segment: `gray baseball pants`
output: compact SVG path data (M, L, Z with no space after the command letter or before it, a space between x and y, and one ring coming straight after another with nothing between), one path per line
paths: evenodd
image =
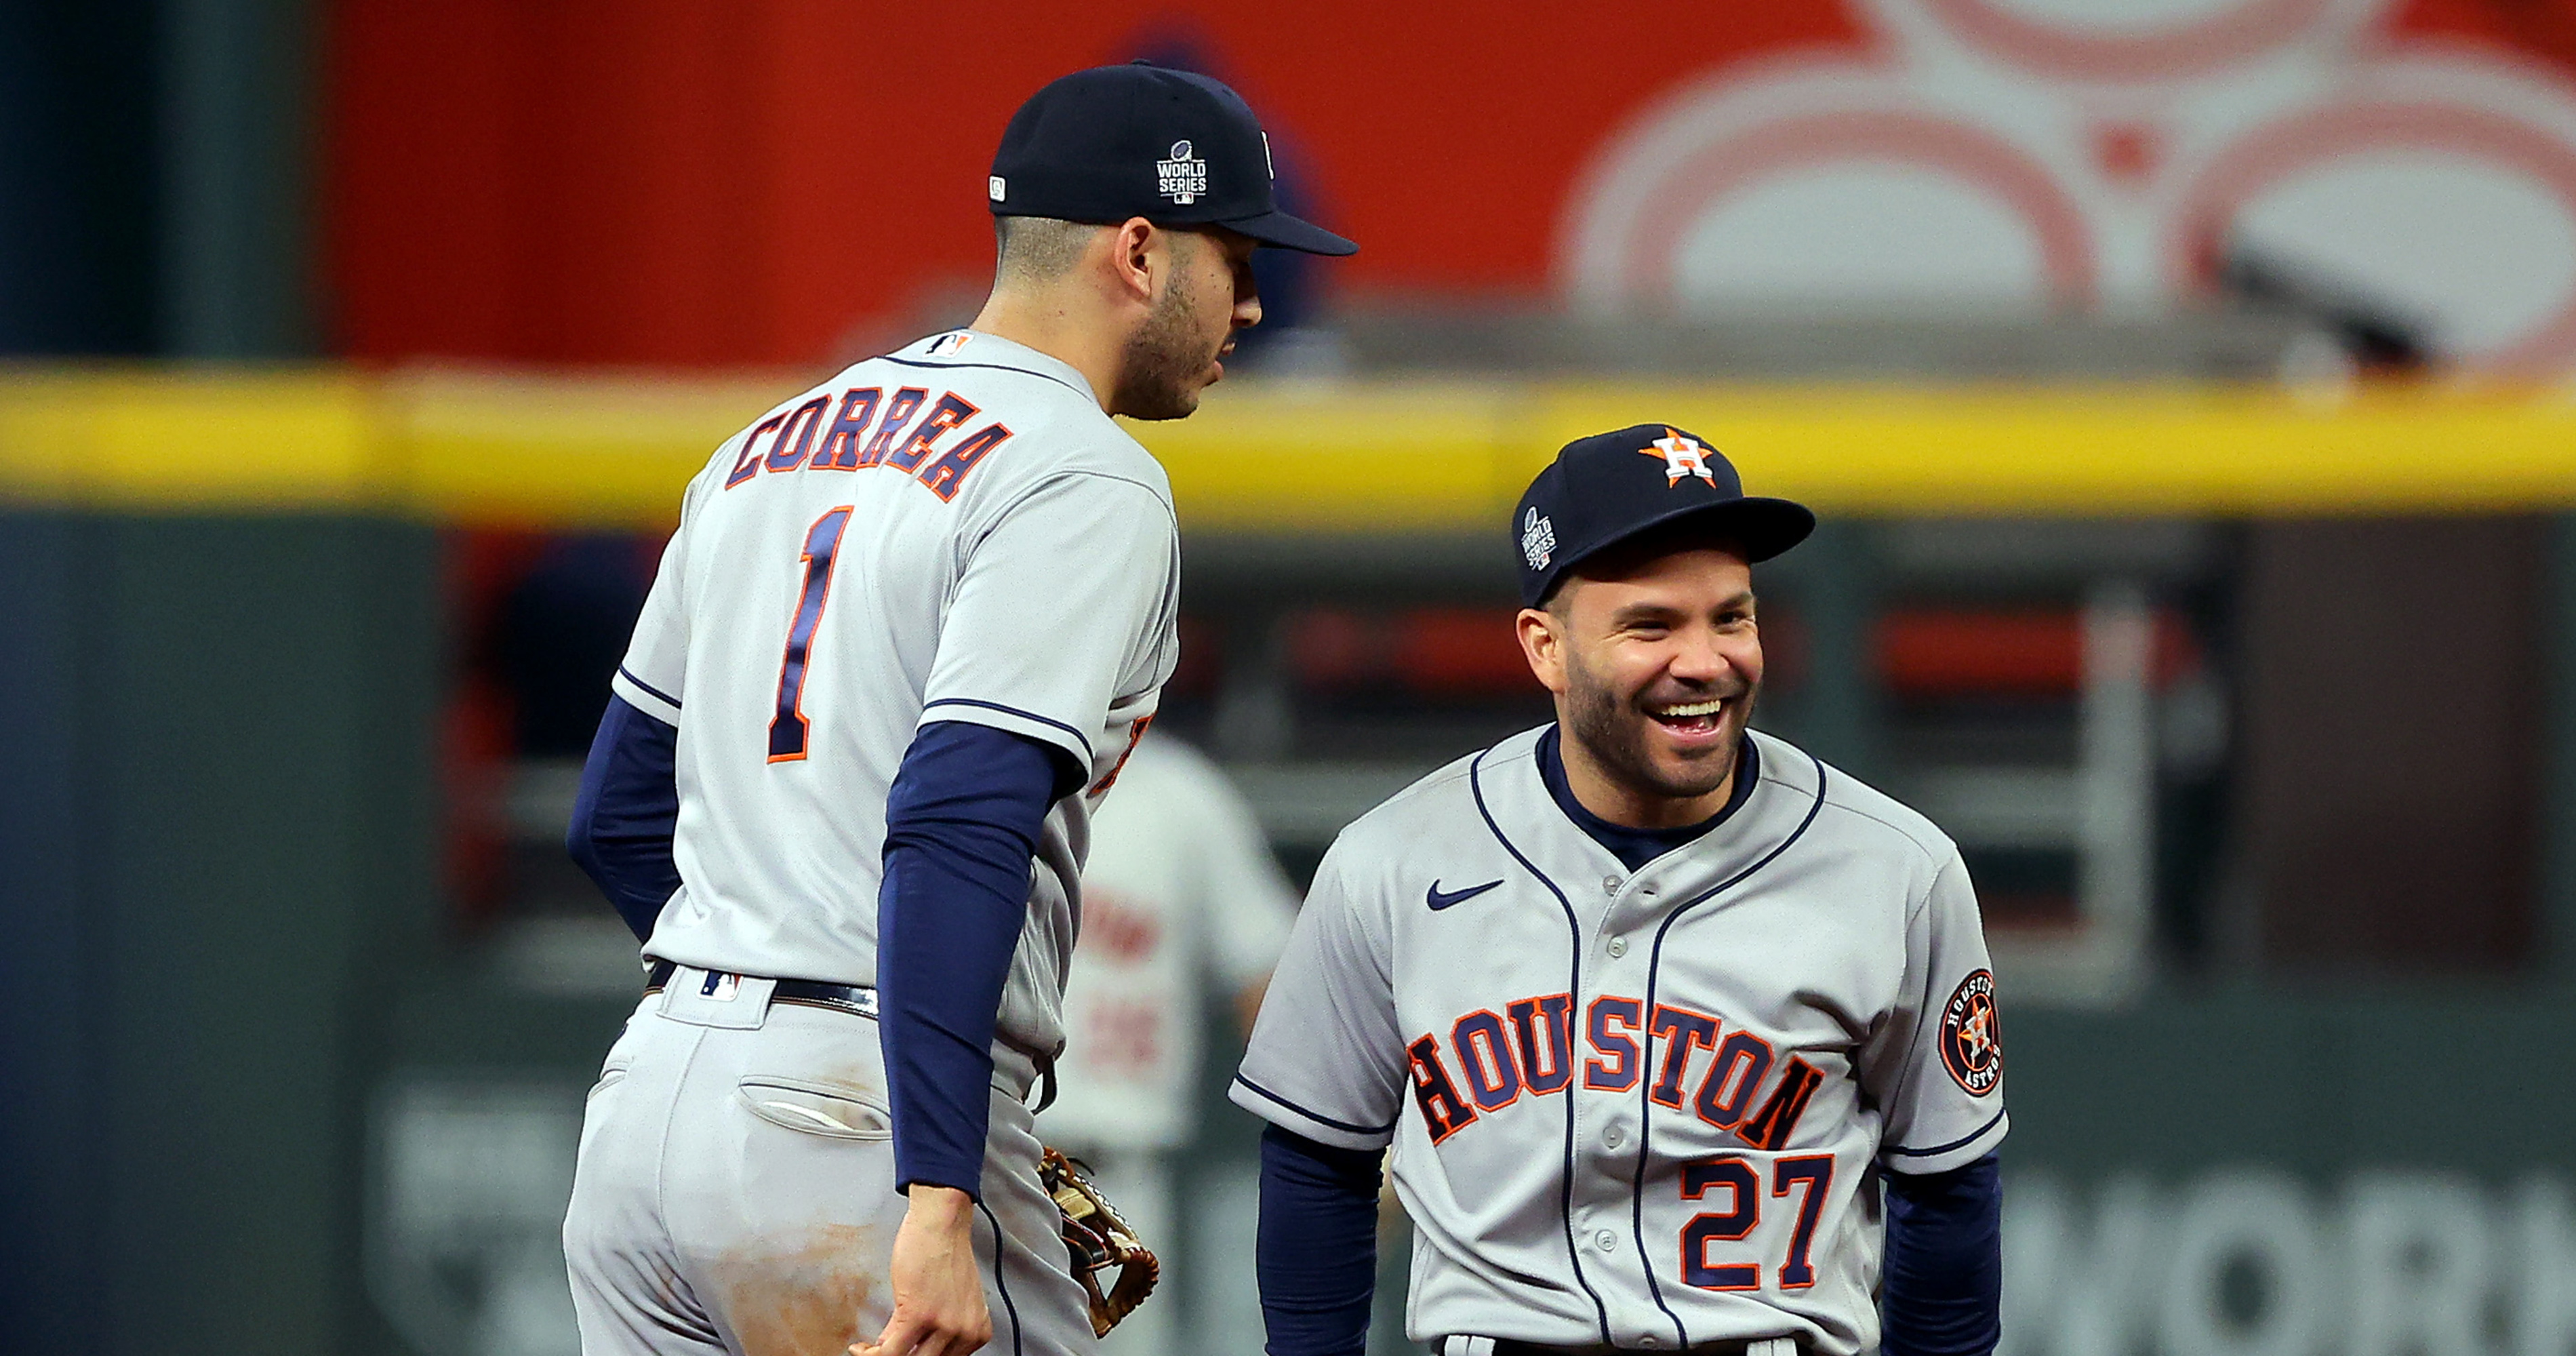
M646 995L612 1048L589 1096L563 1239L584 1356L839 1356L851 1342L876 1340L890 1314L889 1257L906 1202L893 1188L891 1129L876 1022L850 1012L771 1001L771 979L715 975L682 966L661 993ZM995 1334L985 1351L1020 1356L1094 1356L1086 1295L1070 1274L1057 1209L1038 1184L1039 1145L1025 1100L1035 1069L1025 1057L999 1049L975 1242Z

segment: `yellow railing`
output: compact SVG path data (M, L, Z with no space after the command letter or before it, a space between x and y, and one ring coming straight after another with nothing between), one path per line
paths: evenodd
M1747 387L1566 382L1270 384L1242 381L1217 388L1193 420L1132 427L1167 466L1187 526L1288 532L1498 527L1530 475L1567 439L1637 421L1675 422L1708 438L1736 460L1754 491L1798 497L1831 514L2295 514L2576 508L2576 396L2567 392L2388 388L2338 394L2213 387ZM21 503L142 511L362 510L487 525L650 526L670 522L681 487L722 440L811 378L492 375L452 371L21 368L0 370L0 498Z

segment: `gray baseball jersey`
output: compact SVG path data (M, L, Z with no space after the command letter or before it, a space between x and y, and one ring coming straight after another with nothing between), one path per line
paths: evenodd
M1875 1172L1934 1173L1991 1152L2007 1131L1991 973L1974 897L1955 846L1925 818L1782 741L1757 733L1759 780L1738 810L1710 832L1632 872L1567 817L1543 784L1532 730L1438 771L1348 827L1322 863L1230 1094L1244 1108L1316 1141L1361 1150L1392 1144L1392 1181L1417 1230L1407 1328L1419 1340L1470 1334L1552 1345L1666 1349L1727 1340L1789 1337L1826 1356L1849 1356L1878 1342L1875 1294L1883 1236Z
M728 440L693 482L614 689L631 704L678 727L675 857L684 885L663 910L645 953L707 970L857 984L876 982L875 931L886 795L918 726L943 719L989 725L1054 744L1093 770L1089 792L1060 801L1045 821L1024 929L999 1014L1002 1037L1038 1054L1057 1051L1089 812L1150 718L1177 656L1178 542L1167 480L1158 463L1101 411L1085 380L1070 365L995 336L958 330L852 366Z
M564 1239L584 1351L596 1356L718 1356L722 1352L833 1351L876 1336L888 1320L890 1251L905 1205L895 1190L889 1100L875 1022L775 995L782 978L872 985L886 796L918 726L943 719L978 722L1055 744L1091 770L1088 787L1051 807L1032 873L1029 906L1002 1000L975 1242L999 1349L1035 1356L1079 1356L1097 1349L1039 1168L1028 1096L1041 1058L1058 1050L1089 814L1148 720L1176 658L1177 534L1162 470L1100 410L1082 376L1064 363L990 335L954 332L851 367L728 440L684 493L682 517L613 687L627 702L677 727L675 856L682 880L644 949L680 968L639 1005L588 1104Z

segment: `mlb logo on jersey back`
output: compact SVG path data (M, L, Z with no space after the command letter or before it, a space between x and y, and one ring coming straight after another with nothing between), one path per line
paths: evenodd
M1193 142L1184 138L1170 147L1169 157L1158 162L1159 192L1177 205L1190 205L1208 190L1208 166L1206 161L1195 156Z

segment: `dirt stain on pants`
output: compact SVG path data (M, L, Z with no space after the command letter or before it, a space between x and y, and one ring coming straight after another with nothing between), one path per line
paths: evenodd
M879 1293L883 1260L874 1244L877 1226L824 1225L809 1231L801 1244L789 1249L727 1254L710 1265L708 1290L719 1311L715 1317L741 1356L839 1356L852 1343L877 1338L889 1313Z

